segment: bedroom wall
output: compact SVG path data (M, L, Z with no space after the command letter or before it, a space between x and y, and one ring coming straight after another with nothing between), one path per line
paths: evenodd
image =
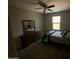
M37 31L41 31L42 33L42 15L39 13L34 12L20 8L11 6L9 4L9 10L8 8L9 12L9 17L12 30L12 34L14 39L18 36L23 34L22 24L22 20L34 20L35 22L35 26Z
M60 26L61 30L69 30L70 28L70 11L68 9L67 11L57 12L58 13L47 14L43 15L43 24L44 22L43 27L43 32L48 32L46 31L52 30L52 17L55 16L61 16L61 25Z

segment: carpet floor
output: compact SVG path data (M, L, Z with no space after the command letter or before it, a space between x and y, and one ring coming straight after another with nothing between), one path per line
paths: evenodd
M47 44L43 44L42 42L37 42L32 44L26 48L22 49L18 51L19 57L21 59L70 59L70 49L68 48L64 48L59 46L61 45L54 45L56 44L51 45ZM66 47L68 46L63 46Z

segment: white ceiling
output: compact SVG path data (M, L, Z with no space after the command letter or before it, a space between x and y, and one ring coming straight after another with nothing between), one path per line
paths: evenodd
M39 0L9 0L9 5L10 5L22 8L27 9L32 11L37 12L43 13L43 9L34 9L36 8L40 8L41 7L38 3L37 5L38 1ZM70 8L70 0L41 0L48 5L52 5L52 4L56 6L52 8L49 8L53 10L53 12L51 12L47 10L46 9L46 13L50 13L62 11L71 9Z

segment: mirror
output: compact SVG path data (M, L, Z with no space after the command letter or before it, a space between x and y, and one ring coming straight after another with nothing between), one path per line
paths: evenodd
M34 20L22 20L23 26L23 30L24 32L29 31L35 31L35 25Z

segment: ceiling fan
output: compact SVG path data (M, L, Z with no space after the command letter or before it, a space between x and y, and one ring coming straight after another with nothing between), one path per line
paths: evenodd
M40 6L41 4L41 8L34 8L37 9L43 9L44 15L46 11L46 10L53 11L50 9L48 9L56 6L54 5L49 5L49 6L41 0L39 0L38 3Z

